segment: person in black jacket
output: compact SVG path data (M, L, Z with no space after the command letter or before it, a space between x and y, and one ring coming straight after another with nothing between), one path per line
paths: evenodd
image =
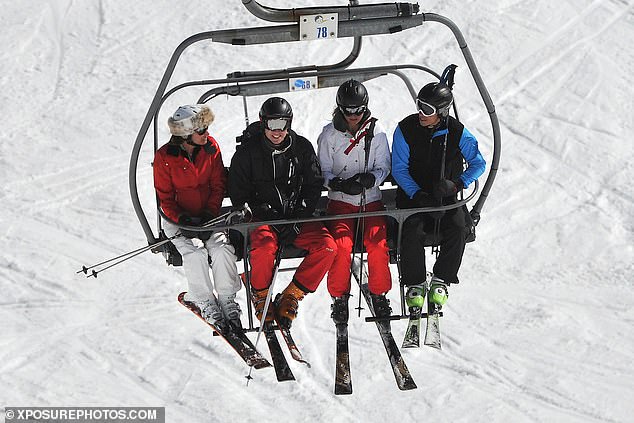
M312 216L321 193L323 179L318 159L310 142L290 129L293 117L291 105L281 97L271 97L264 102L259 113L260 121L250 125L242 136L242 141L232 159L229 172L229 195L233 205L248 204L252 210L254 219L262 221L308 217ZM306 293L314 292L330 268L335 257L336 247L334 240L324 225L318 222L300 224L262 225L250 233L250 262L253 269L251 281L256 317L261 321L264 307L272 277L275 257L280 245L292 245L308 251L290 283L277 297L266 313L266 321L277 320L278 324L289 327L297 314L298 302L303 299Z
M398 185L396 203L398 208L428 207L455 204L456 194L481 176L485 169L485 162L478 148L477 140L459 121L448 114L453 101L453 95L449 87L443 82L426 84L417 95L418 113L408 116L399 123L393 137L392 174ZM437 232L441 235L440 252L433 269L433 275L430 286L430 299L441 307L447 299L447 285L459 282L457 275L465 248L465 209L460 207L452 210L413 215L405 221L401 246L401 260L402 282L408 287L407 298L408 306L422 306L425 295L425 279L426 275L424 245L425 236ZM463 161L467 162L467 168L463 171Z

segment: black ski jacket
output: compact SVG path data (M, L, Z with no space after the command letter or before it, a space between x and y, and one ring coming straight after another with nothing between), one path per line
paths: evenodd
M257 212L263 204L268 204L276 211L280 218L306 217L312 214L321 195L323 180L320 166L312 144L305 138L290 130L286 138L280 145L275 147L266 139L260 122L255 122L245 130L231 162L229 171L228 188L230 198L233 205L237 206L247 203L259 218L268 220L271 216L258 216Z

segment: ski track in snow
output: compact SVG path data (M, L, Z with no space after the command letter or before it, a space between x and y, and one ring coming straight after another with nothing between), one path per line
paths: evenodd
M491 2L431 1L421 5L422 11L446 15L461 27L500 117L503 145L497 180L482 214L477 241L467 247L458 286L452 288L441 326L443 349L403 349L403 357L419 389L399 392L375 325L356 317L357 291L351 300L350 357L354 395L334 396L335 334L325 282L302 302L292 333L311 369L286 355L297 381L277 383L273 368L253 370L253 380L246 386L247 367L231 349L175 300L186 284L182 268L166 267L161 255L143 254L92 279L75 272L84 264L92 264L144 245L145 240L132 209L127 186L130 149L171 54L182 40L199 31L261 25L239 2L195 2L181 11L165 0L121 5L102 1L27 1L4 3L0 87L3 121L0 146L3 252L0 256L0 329L0 378L2 406L166 406L167 421L283 421L378 422L418 418L457 422L627 422L634 412L633 272L634 252L633 190L627 182L632 171L632 75L633 1L534 2L510 0ZM492 150L490 122L449 30L431 22L415 32L365 39L358 66L416 62L440 71L450 62L458 63L456 94L462 120L475 133L488 159ZM263 46L250 57L223 46L201 45L184 53L170 86L191 79L218 78L228 71L298 66L306 57L313 65L333 62L347 56L351 42L335 43L326 58L314 43L303 46ZM331 114L335 89L313 95L290 94L299 131L313 141ZM393 97L394 81L387 79L385 84L369 80L371 107L389 131L414 107ZM229 165L234 137L243 127L242 105L227 98L212 104L225 163ZM144 207L153 208L151 156L145 148L137 177ZM346 1L276 1L278 8L342 4ZM201 93L193 90L168 100L161 123L173 107ZM400 310L396 267L392 266L395 287L389 294L394 310ZM401 345L406 322L391 322L395 341ZM280 292L290 280L291 273L281 273L275 289ZM261 98L248 101L252 120ZM165 141L168 133L162 122L158 129ZM264 338L257 347L269 357ZM237 296L246 311L243 290Z

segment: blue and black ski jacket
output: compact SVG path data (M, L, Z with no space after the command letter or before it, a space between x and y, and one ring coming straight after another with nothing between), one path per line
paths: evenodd
M420 126L418 114L413 114L402 120L398 125L394 133L392 148L392 174L399 187L397 193L397 207L402 208L415 207L412 198L417 191L422 190L429 194L433 194L434 188L441 179L448 179L463 184L458 188L467 187L480 176L484 173L486 163L478 148L477 139L457 120L449 115L447 123L431 128ZM443 148L446 139L445 166L445 173L441 175ZM462 162L466 161L466 170Z

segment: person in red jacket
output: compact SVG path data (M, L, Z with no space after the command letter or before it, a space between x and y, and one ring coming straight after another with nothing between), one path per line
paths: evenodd
M239 306L235 301L236 292L240 289L241 283L237 272L235 251L225 232L209 232L189 231L178 226L198 226L218 216L226 190L227 177L218 143L208 132L208 126L214 121L214 115L208 105L183 105L167 120L172 138L156 152L153 168L154 172L154 184L161 209L169 220L164 219L164 234L170 237L180 232L181 236L171 241L182 256L184 269L188 282L188 291L184 300L194 303L199 309L203 318L215 326L222 328L228 323L241 327ZM214 285L210 277L208 256L211 262ZM194 242L195 237L202 241L203 247ZM214 287L218 297L213 293Z

